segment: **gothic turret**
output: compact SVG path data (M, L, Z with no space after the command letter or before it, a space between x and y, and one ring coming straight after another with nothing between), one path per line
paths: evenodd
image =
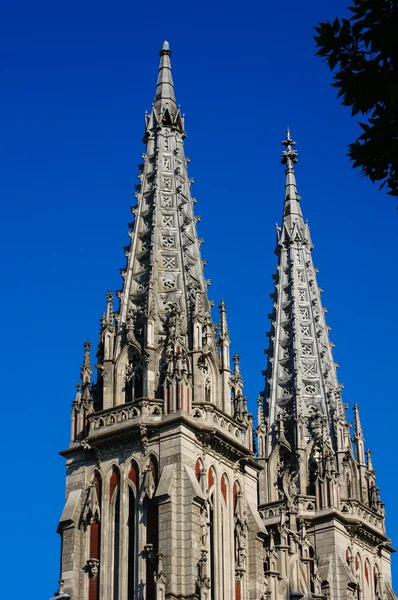
M270 546L267 553L269 586L276 589L275 576L285 582L287 593L318 596L326 594L334 598L346 598L336 586L331 572L340 572L344 594L359 593L365 573L369 583L370 564L380 572L380 563L388 564L390 551L384 525L384 512L374 480L375 475L370 457L365 463L364 441L357 404L354 408L354 437L352 441L341 397L342 386L339 382L327 325L315 268L312 259L313 248L308 224L304 221L296 183L294 166L298 161L289 129L283 144L282 162L285 166L286 181L282 223L277 229L276 253L278 261L274 277L273 310L271 316L265 390L259 403L258 419L259 461L264 468L260 476L260 503L265 524L270 533ZM354 565L351 559L357 551L369 556L364 572L358 557ZM297 561L288 568L292 547ZM375 551L380 557L375 564ZM383 585L389 586L387 577Z

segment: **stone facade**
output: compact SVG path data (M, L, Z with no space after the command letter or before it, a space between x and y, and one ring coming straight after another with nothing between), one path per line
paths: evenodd
M81 379L72 408L70 447L61 453L66 459L67 480L66 499L58 530L62 537L60 590L55 597L76 600L178 600L194 598L206 600L283 600L294 597L371 600L394 600L390 571L390 542L385 533L384 514L369 452L365 458L364 441L357 406L353 446L342 400L312 260L309 229L302 216L293 169L298 156L288 131L282 161L286 166L286 189L282 224L277 233L277 266L265 392L259 397L257 432L247 406L237 354L230 369L230 343L224 302L219 303L219 324L213 324L201 257L188 165L184 152L185 122L175 99L168 42L162 46L155 101L145 121L145 149L139 171L129 245L125 247L126 267L120 270L123 281L117 313L114 309L112 292L108 292L96 357L97 381L92 383L91 343L85 342Z

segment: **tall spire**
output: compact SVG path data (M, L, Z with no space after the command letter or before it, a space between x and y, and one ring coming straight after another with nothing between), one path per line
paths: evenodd
M334 360L331 351L332 345L329 339L329 328L325 321L326 310L322 306L320 289L317 284L316 275L311 256L312 246L308 225L303 221L293 165L297 163L297 154L289 129L282 143L285 147L281 162L286 165L286 185L282 226L278 230L276 253L278 257L277 271L274 277L275 283L273 310L271 317L270 345L267 351L268 357L264 409L264 425L268 433L264 459L279 443L277 434L283 417L285 438L295 452L304 456L301 465L305 464L304 457L309 440L322 440L336 451L342 450L346 422ZM302 471L300 479L301 493L306 493L306 468L301 467ZM323 423L329 424L326 430Z
M277 230L275 287L271 296L273 303L269 341L265 391L261 395L257 431L259 463L264 467L260 475L259 502L270 537L268 555L275 564L289 564L278 576L292 584L288 596L296 595L301 574L288 561L288 554L297 551L296 543L302 544L309 530L320 575L312 576L313 596L317 598L329 593L325 584L331 564L341 565L341 570L348 573L347 585L358 585L359 579L355 580L345 566L362 546L362 532L372 523L375 547L389 541L385 538L384 511L370 455L365 464L364 441L358 406L354 405L354 435L352 440L341 397L342 386L337 379L337 365L333 359L328 327L317 281L317 270L313 267L311 242L308 225L304 222L300 206L294 170L298 158L289 129L283 144L282 163L286 165L286 184L282 225ZM342 527L346 527L350 548L339 543ZM281 544L276 548L272 540L276 534ZM307 594L301 586L299 596ZM276 522L277 514L281 515L279 526ZM335 599L340 598L340 593L335 592ZM357 524L352 528L353 516Z
M176 102L172 75L170 58L171 54L169 43L165 41L159 53L160 55L160 61L158 77L154 105L158 115L162 115L167 108L172 115L176 110Z
M185 133L183 119L176 105L170 61L170 46L165 41L160 52L160 64L155 101L150 114L146 115L144 140L146 148L139 170L135 196L138 203L131 208L135 220L130 225L130 244L124 248L128 263L121 271L124 286L117 294L120 300L119 313L113 313L113 295L108 293L106 314L103 320L98 355L99 380L96 391L104 409L143 397L165 400L164 412L169 413L179 409L189 412L192 402L206 400L217 404L227 415L232 413L230 388L229 343L224 304L221 311L220 351L218 350L207 291L210 281L205 279L200 249L203 241L198 237L197 226L200 218L194 215L196 199L192 197L191 188L194 181L188 174L189 159L184 154Z

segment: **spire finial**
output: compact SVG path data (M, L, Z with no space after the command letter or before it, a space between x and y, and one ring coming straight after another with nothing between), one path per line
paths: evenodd
M161 57L163 53L167 53L171 54L169 42L168 41L164 41L162 47L160 51L160 53Z
M282 164L286 164L286 172L293 169L293 165L298 163L297 155L297 151L292 149L297 143L292 139L290 130L288 125L287 127L286 134L286 139L281 142L285 147L285 149L282 153L282 157L281 160Z
M159 115L162 115L166 109L171 113L175 113L177 109L172 75L170 58L171 54L169 43L165 40L159 53L160 55L160 61L156 92L154 106Z
M284 210L284 218L289 216L293 220L297 218L301 220L303 219L301 209L299 203L300 197L298 196L295 176L294 165L298 163L297 155L297 151L292 148L296 145L291 136L290 128L287 127L286 134L286 139L281 142L285 149L282 153L281 162L282 164L286 165L285 171L286 175L285 201Z

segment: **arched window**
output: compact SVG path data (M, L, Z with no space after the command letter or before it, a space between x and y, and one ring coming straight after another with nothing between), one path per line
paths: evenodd
M99 584L100 575L99 571L101 540L101 527L100 520L101 516L102 482L100 474L96 471L91 485L92 486L91 495L91 509L90 526L90 557L88 564L90 569L89 584L89 600L99 600Z
M139 472L138 467L133 460L128 476L128 492L129 509L127 527L128 525L128 571L127 575L128 579L128 600L134 600L135 571L136 541L135 533L136 529L136 502L139 477Z
M236 481L234 482L233 491L233 509L235 513L237 501L239 490L240 492L240 485L238 481Z
M195 474L198 481L200 481L201 471L203 467L202 461L199 459L198 458L195 464Z
M209 471L208 472L208 489L210 490L214 484L215 482L215 472L213 467L210 467Z
M309 462L308 469L308 482L307 491L308 495L315 496L316 496L316 486L318 470L318 466L316 460L315 461L312 457Z
M352 553L350 548L347 548L346 551L346 562L349 568L352 568Z
M225 504L227 504L227 482L225 474L223 474L221 480L221 492L224 499Z
M111 522L110 538L111 542L113 583L113 600L119 600L119 568L120 546L120 475L117 467L113 467L109 485L109 489Z
M143 396L143 382L142 361L140 356L136 352L129 350L128 364L126 365L125 376L125 402L135 401Z

